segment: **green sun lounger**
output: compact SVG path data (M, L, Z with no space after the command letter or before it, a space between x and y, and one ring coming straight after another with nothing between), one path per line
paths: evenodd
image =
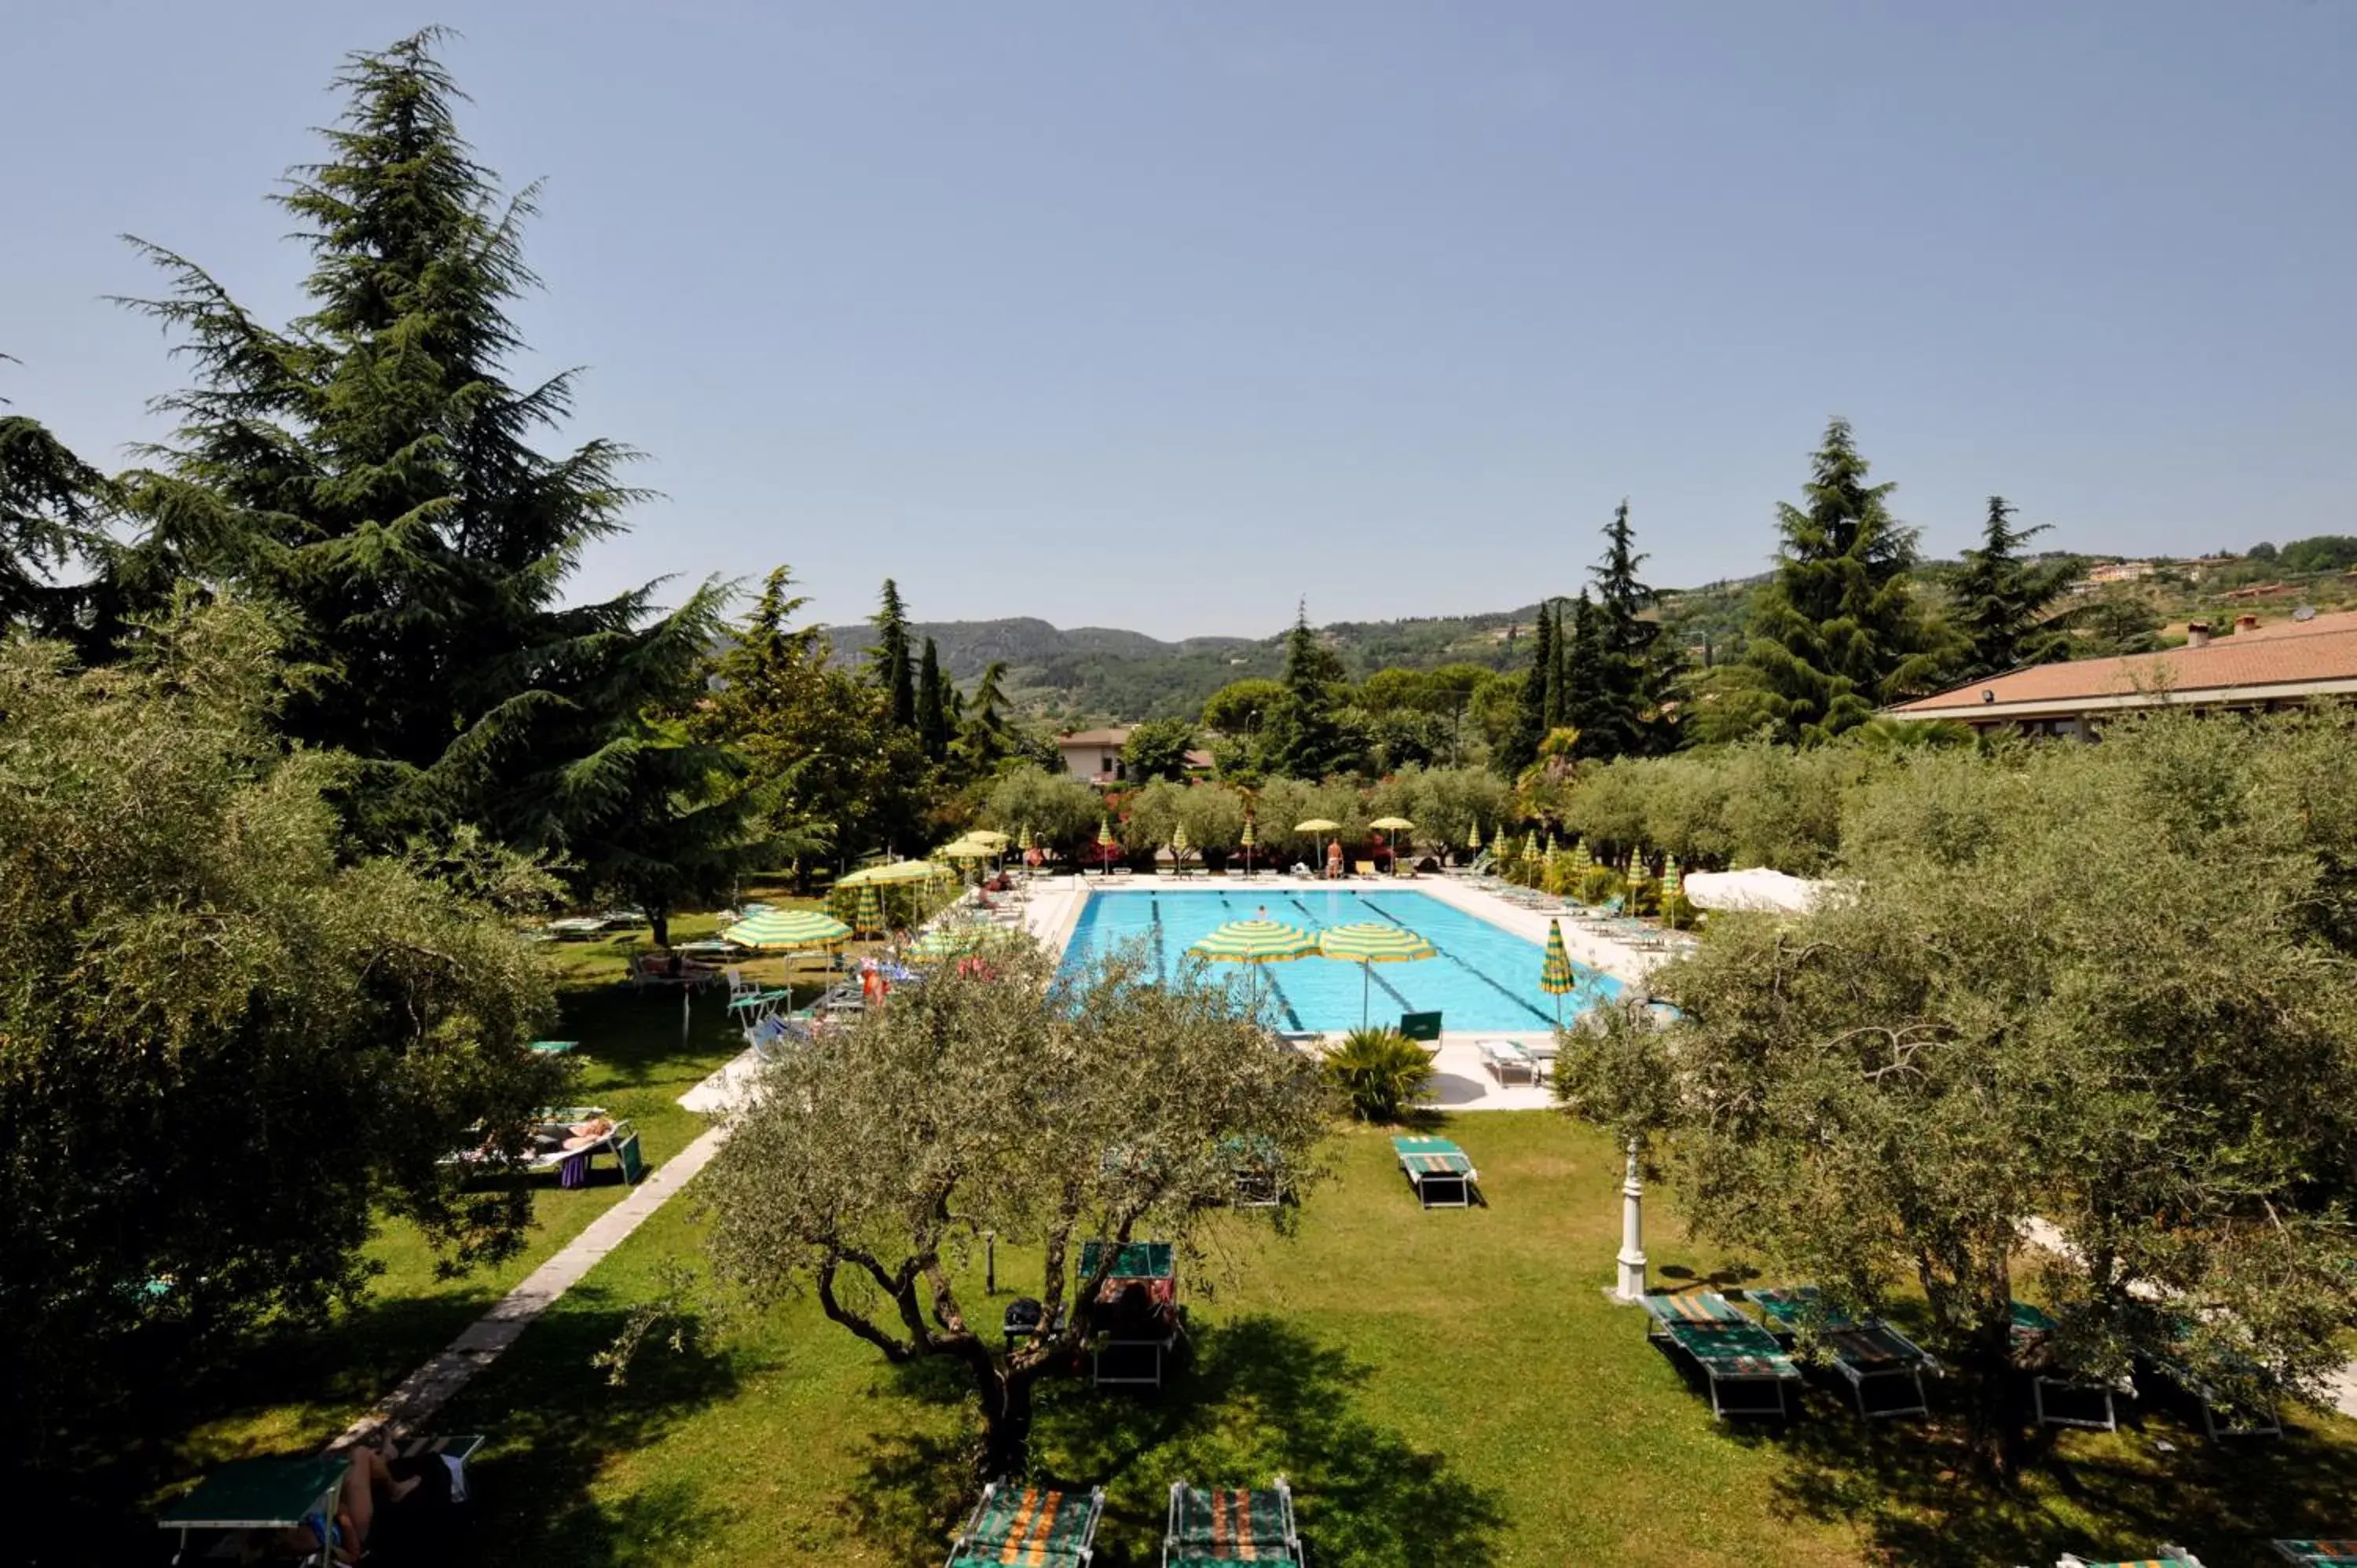
M1281 1475L1266 1488L1197 1488L1177 1482L1171 1487L1162 1568L1243 1568L1262 1563L1299 1564L1306 1563L1295 1524L1290 1489Z
M1161 1387L1167 1364L1183 1337L1184 1316L1176 1300L1176 1255L1168 1241L1132 1241L1119 1246L1098 1293L1094 1332L1090 1348L1092 1381L1095 1386L1125 1385ZM1107 1243L1092 1240L1083 1243L1077 1273L1082 1285L1096 1273Z
M1664 1348L1683 1352L1706 1379L1715 1414L1722 1419L1733 1416L1788 1416L1787 1390L1800 1382L1800 1370L1773 1336L1717 1293L1698 1292L1675 1294L1647 1294L1641 1299L1650 1319L1649 1337Z
M994 1482L986 1487L968 1522L952 1548L946 1568L995 1568L1010 1563L1028 1568L1086 1568L1092 1559L1093 1538L1103 1504L1103 1487L1092 1488L1085 1495L1038 1487L1017 1487Z
M2357 1536L2347 1539L2329 1540L2276 1540L2271 1542L2276 1552L2290 1562L2307 1568L2357 1568Z
M2039 1423L2110 1432L2117 1428L2115 1385L2061 1365L2052 1351L2051 1341L2061 1326L2051 1316L2034 1305L2015 1300L2011 1305L2011 1345L2015 1361L2030 1379L2035 1417Z
M1940 1369L1938 1361L1896 1328L1878 1318L1854 1319L1827 1308L1816 1286L1750 1291L1748 1298L1760 1308L1770 1332L1788 1343L1811 1331L1827 1351L1834 1368L1849 1384L1862 1419L1929 1414L1921 1374ZM1869 1387L1878 1396L1869 1401Z
M2280 1436L2283 1431L2274 1396L2274 1382L2254 1360L2230 1350L2217 1363L2227 1370L2227 1382L2258 1396L2248 1401L2236 1398L2234 1393L2198 1369L2192 1351L2192 1325L2180 1318L2160 1324L2171 1343L2168 1348L2148 1350L2139 1355L2139 1372L2148 1369L2159 1380L2179 1390L2197 1405L2207 1437L2213 1441L2225 1437Z
M221 1466L206 1477L194 1490L159 1513L158 1527L180 1532L172 1563L180 1565L199 1546L204 1556L250 1532L285 1530L309 1523L317 1534L335 1518L350 1458L346 1455L242 1459Z
M2184 1548L2164 1544L2159 1549L2160 1555L2149 1558L2115 1562L2097 1563L2067 1553L2057 1559L2056 1568L2203 1568L2199 1559Z
M1449 1139L1426 1136L1395 1136L1391 1141L1401 1168L1425 1208L1438 1207L1470 1208L1479 1190L1479 1174L1462 1149Z

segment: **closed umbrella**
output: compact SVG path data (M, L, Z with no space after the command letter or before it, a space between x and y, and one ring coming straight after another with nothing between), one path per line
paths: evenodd
M1254 818L1248 812L1244 818L1242 833L1242 845L1245 851L1247 865L1247 876L1251 875L1255 835Z
M879 933L884 929L882 890L877 883L872 881L858 884L856 912L852 922L856 931Z
M1478 855L1482 847L1482 838L1480 830L1477 817L1471 823L1466 846L1469 853Z
M1322 957L1360 963L1362 970L1362 1028L1366 1026L1371 977L1368 966L1377 962L1417 961L1436 956L1437 950L1428 940L1412 930L1386 923L1365 922L1330 928L1318 934L1318 947Z
M1583 877L1594 868L1594 860L1585 843L1584 837L1576 838L1572 852L1574 870Z
M1017 843L1018 850L1028 852L1036 847L1028 822L1021 826Z
M1665 855L1662 882L1662 894L1664 903L1680 896L1683 886L1682 875L1678 863L1674 855Z
M1537 831L1534 828L1528 832L1523 850L1523 858L1527 862L1534 863L1540 859L1541 850Z
M1303 929L1271 920L1255 918L1229 921L1221 925L1186 950L1190 956L1214 962L1239 962L1254 966L1255 997L1257 967L1268 963L1292 961L1315 955L1318 950L1318 937Z
M1562 1026L1562 996L1576 988L1577 978L1566 950L1559 920L1550 919L1549 931L1542 970L1541 989L1555 997L1556 1021L1558 1029Z
M1101 817L1101 828L1096 842L1099 846L1104 869L1109 870L1115 842L1108 817Z
M1187 833L1182 822L1174 827L1169 845L1175 872L1183 870L1185 858L1190 848Z

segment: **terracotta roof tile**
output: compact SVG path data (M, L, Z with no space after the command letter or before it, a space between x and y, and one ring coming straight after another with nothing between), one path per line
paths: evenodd
M2140 693L2164 691L2179 697L2197 693L2357 679L2357 612L2343 612L2300 622L2284 621L2212 639L2205 648L2184 647L2149 654L2041 665L1973 682L1888 710L1901 714L1962 713L1991 706L2132 697Z

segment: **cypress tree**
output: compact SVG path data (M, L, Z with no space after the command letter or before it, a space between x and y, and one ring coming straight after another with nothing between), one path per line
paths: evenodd
M1317 780L1358 764L1358 747L1336 717L1337 690L1345 674L1339 658L1320 641L1308 623L1305 600L1297 606L1297 620L1287 636L1286 662L1281 681L1284 690L1262 731L1266 770L1281 776Z
M1894 484L1868 485L1868 464L1858 452L1847 421L1830 420L1800 505L1779 504L1780 547L1776 570L1758 599L1744 662L1713 724L1721 732L1765 731L1781 741L1807 744L1830 737L1871 717L1877 707L1925 685L1933 674L1930 641L1911 585L1917 532L1892 518L1886 504Z
M938 762L946 758L950 727L943 678L935 640L929 636L924 639L920 669L915 684L918 736L928 759Z
M193 386L159 401L178 426L130 498L146 530L129 557L131 580L159 593L181 575L232 580L287 606L290 653L322 671L290 699L283 721L298 740L348 750L365 761L345 805L364 841L478 822L511 843L563 853L585 814L603 811L630 788L623 753L608 749L650 702L667 698L683 667L677 650L705 644L718 626L719 595L709 584L666 618L653 616L650 586L587 604L566 604L564 585L589 545L619 531L638 492L620 482L632 451L603 438L551 455L533 444L563 424L574 397L569 372L528 388L510 383L505 366L524 347L509 310L536 281L521 251L533 190L503 199L495 176L474 160L454 120L460 93L433 52L443 33L427 28L382 50L352 54L335 81L347 101L321 163L296 168L277 197L311 255L307 313L280 329L264 324L195 262L140 242L172 283L165 298L131 302L181 336L197 373Z
M1515 725L1497 751L1496 769L1510 779L1534 764L1541 746L1549 733L1548 712L1551 692L1559 705L1561 691L1555 679L1554 629L1549 610L1542 601L1532 636L1533 660L1521 689Z
M2036 567L2021 559L2020 546L2050 525L2015 528L2011 521L2017 510L2000 496L1990 496L1982 546L1964 553L1964 568L1953 587L1957 621L1967 644L1952 679L1958 683L2067 656L2068 632L2040 630L2040 622L2062 590L2062 569Z
M1543 646L1545 650L1544 721L1546 733L1550 734L1568 722L1565 714L1564 684L1567 660L1560 607L1551 602L1542 602L1540 616L1548 626Z
M873 676L887 696L888 720L898 727L913 729L917 724L917 703L905 610L895 581L888 577L883 584L878 610L870 620L877 629L877 641L868 649Z
M1584 757L1594 755L1588 736L1598 728L1598 677L1603 660L1599 621L1596 607L1585 589L1577 597L1573 609L1572 627L1565 650L1564 723L1580 732L1574 754Z

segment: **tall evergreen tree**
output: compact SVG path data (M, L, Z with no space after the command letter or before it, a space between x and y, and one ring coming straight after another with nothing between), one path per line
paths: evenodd
M1558 603L1550 600L1542 603L1540 613L1547 627L1544 647L1545 650L1544 719L1546 733L1565 725L1564 684L1567 663L1561 608Z
M1604 661L1599 619L1595 605L1585 589L1575 599L1570 634L1558 639L1565 664L1563 722L1581 734L1582 740L1574 754L1585 757L1590 754L1584 738L1598 727L1599 676Z
M1806 744L1830 737L1870 718L1878 706L1906 695L1932 680L1936 661L1912 585L1916 532L1892 518L1886 503L1894 484L1871 485L1847 421L1830 421L1801 505L1779 504L1781 539L1775 574L1759 596L1743 665L1725 693L1711 727L1722 733L1766 732L1780 740Z
M1664 704L1676 672L1674 653L1661 641L1661 627L1643 614L1656 604L1657 595L1636 574L1645 556L1634 550L1629 502L1621 501L1606 531L1607 554L1594 569L1593 646L1585 655L1591 666L1586 683L1579 755L1604 757L1656 751Z
M184 338L196 384L160 401L178 423L130 498L145 525L125 577L158 590L182 574L235 580L289 607L290 653L323 672L288 707L284 719L299 740L347 749L365 763L345 801L353 826L366 841L476 821L511 843L564 853L585 809L600 810L629 785L624 751L611 750L675 662L669 644L701 642L717 627L720 594L709 585L667 618L655 618L649 587L595 603L567 604L565 585L587 547L619 530L636 492L619 478L634 453L603 438L553 455L533 446L571 412L571 374L519 388L504 369L523 345L509 311L535 281L521 250L533 189L503 200L494 174L474 161L453 116L461 94L433 53L443 34L427 28L382 50L353 54L335 81L347 100L322 163L296 168L277 198L311 254L307 313L280 329L264 324L195 262L142 243L172 282L165 298L131 302Z
M2017 510L1999 496L1991 496L1981 547L1964 552L1964 569L1953 584L1954 618L1966 644L1951 678L1959 684L2023 666L2068 657L2068 631L2043 628L2040 624L2061 591L2068 566L2041 567L2022 560L2020 547L2050 525L2018 528L2011 522Z
M93 588L59 580L61 575L104 564L111 547L102 526L111 510L114 487L37 422L26 416L0 414L0 631L22 630L44 638L73 638L84 628Z
M918 722L916 692L905 610L895 581L888 577L883 583L878 609L871 620L877 630L877 641L867 650L875 680L887 695L888 717L896 726L913 730Z
M1306 600L1297 607L1297 620L1287 636L1286 662L1281 682L1284 691L1273 713L1265 715L1262 735L1265 772L1311 780L1356 768L1364 761L1362 739L1337 718L1344 671L1339 657L1320 640L1307 621Z
M950 734L950 720L947 707L948 698L935 639L929 636L923 641L920 663L915 684L918 736L926 757L936 763L946 758Z
M1543 600L1533 628L1531 666L1525 673L1520 693L1515 722L1503 744L1498 747L1494 760L1497 770L1511 779L1533 765L1550 730L1549 702L1551 694L1559 703L1561 691L1555 684L1554 631L1551 612Z

